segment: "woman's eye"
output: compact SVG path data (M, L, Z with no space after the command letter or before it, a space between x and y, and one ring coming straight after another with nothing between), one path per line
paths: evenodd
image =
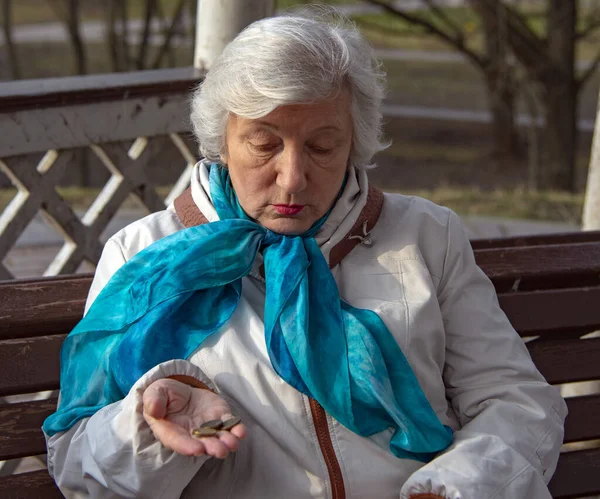
M250 143L251 147L255 150L261 152L269 152L275 150L278 146L277 144L273 143Z
M334 149L330 148L329 148L317 146L312 145L314 146L310 146L310 149L317 154L324 154L322 155L329 154Z

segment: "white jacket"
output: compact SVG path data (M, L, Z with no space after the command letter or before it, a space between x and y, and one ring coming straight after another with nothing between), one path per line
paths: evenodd
M122 401L109 405L69 430L47 439L49 469L66 497L209 498L321 498L336 497L359 498L407 498L413 493L432 492L449 499L541 499L550 497L546 484L554 471L562 441L566 405L555 388L548 385L532 363L525 346L499 308L493 285L476 265L470 245L455 213L420 198L386 194L380 219L371 234L372 246L358 245L333 271L342 299L356 307L377 311L397 340L440 421L455 430L453 445L428 464L393 456L389 450L390 430L365 438L352 433L328 415L316 413L308 398L285 383L272 369L266 349L263 329L264 283L257 271L243 279L243 295L231 320L188 359L167 361L145 374ZM187 457L173 453L156 440L141 414L142 391L154 380L175 374L192 375L220 393L248 426L248 438L225 461L203 457ZM136 253L164 236L184 228L172 207L131 224L107 241L88 298L86 310L115 271ZM351 176L344 193L316 238L327 259L331 248L349 232L366 201L366 173ZM199 163L192 175L192 198L210 222L218 218L210 200L206 169Z

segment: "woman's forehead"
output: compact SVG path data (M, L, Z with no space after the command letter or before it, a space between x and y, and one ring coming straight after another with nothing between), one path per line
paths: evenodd
M317 130L325 132L343 132L351 126L350 113L350 101L349 96L340 94L334 99L330 99L314 103L285 105L278 107L268 114L260 118L250 119L234 115L230 116L230 122L235 128L258 130L262 129L275 132L292 129L305 130Z

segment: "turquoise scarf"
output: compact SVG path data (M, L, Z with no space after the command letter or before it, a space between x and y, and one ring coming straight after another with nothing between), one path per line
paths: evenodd
M43 429L49 435L67 430L79 420L124 397L139 378L156 365L171 359L186 359L227 322L236 308L242 292L242 277L249 275L258 252L263 252L266 284L264 323L265 342L273 368L285 381L302 393L317 400L331 416L358 435L367 436L392 428L390 451L398 457L429 461L452 442L452 429L442 425L427 400L412 370L393 336L375 312L354 308L340 299L336 283L314 237L327 215L301 236L284 236L268 230L250 220L239 205L226 169L213 165L210 172L210 192L220 221L186 229L161 239L137 254L117 271L95 300L87 314L65 340L61 353L61 401L57 412L46 419Z

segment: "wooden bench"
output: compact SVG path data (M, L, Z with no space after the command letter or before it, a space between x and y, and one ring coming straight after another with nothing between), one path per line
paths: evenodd
M474 242L477 261L495 285L501 305L517 330L523 337L532 338L527 345L534 361L549 382L556 384L600 379L600 338L581 338L586 334L600 329L600 232L564 235L551 239L535 236L523 245L524 238L515 238ZM80 275L25 281L7 281L0 284L0 397L54 390L59 387L59 349L65 336L81 317L91 275ZM43 421L55 408L56 398L0 404L0 461L45 454L45 443L40 427ZM566 499L600 494L600 447L563 452L550 486L553 497ZM569 414L566 425L565 443L586 442L600 439L600 393L568 398ZM41 470L0 478L0 498L62 497L46 471Z

